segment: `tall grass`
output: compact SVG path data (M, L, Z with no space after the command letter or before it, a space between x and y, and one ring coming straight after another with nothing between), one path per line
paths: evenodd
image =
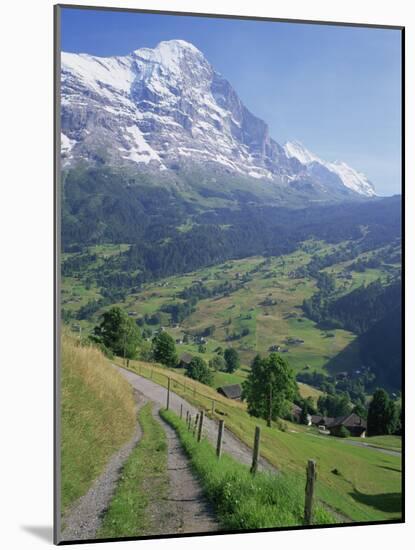
M219 521L224 529L237 530L298 526L303 524L304 500L304 486L305 480L293 475L275 474L258 472L254 477L246 467L225 454L218 461L214 449L206 439L199 443L187 429L186 424L170 411L161 410L161 415L178 433L180 440L203 487L207 497L214 507ZM319 506L315 507L314 524L336 523L334 518Z
M148 403L140 410L139 419L143 432L142 438L125 463L117 489L104 518L102 527L96 538L111 538L151 534L160 530L160 525L154 525L150 508L160 505L166 499L168 490L167 453L167 440L163 427L152 417L152 404Z
M95 478L101 473L110 456L132 437L136 419L136 407L131 387L117 371L113 369L101 352L92 346L82 347L75 338L66 332L62 335L61 358L61 500L62 512L75 500L86 492Z

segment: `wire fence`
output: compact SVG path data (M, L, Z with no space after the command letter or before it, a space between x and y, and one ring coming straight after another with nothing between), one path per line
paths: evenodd
M219 408L235 407L236 403L233 400L231 405L226 403L227 397L223 397L216 399L211 396L201 392L193 381L182 380L178 379L176 374L170 371L169 374L162 372L160 368L147 365L139 364L134 368L137 374L155 382L167 389L167 410L169 407L170 395L170 391L175 391L182 397L187 399L199 409L192 426L192 417L187 410L186 421L188 428L200 442L203 426L203 419L205 411L212 418L219 419L216 449L216 453L219 459L222 451L222 442L223 438L224 422L220 417L227 414ZM311 525L313 515L315 484L317 476L316 473L316 462L313 460L308 460L306 467L306 478L304 512L304 525ZM260 426L256 426L252 452L252 464L250 470L254 476L256 472L260 455L259 447L260 447L261 430ZM183 419L183 407L181 404L180 409L180 418Z

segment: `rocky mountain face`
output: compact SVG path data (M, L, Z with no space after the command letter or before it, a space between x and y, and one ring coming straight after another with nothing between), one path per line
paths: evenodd
M271 186L288 187L332 198L375 195L373 187L366 177L343 163L326 163L308 151L299 142L289 142L283 147L270 137L267 124L252 114L243 104L229 82L216 72L199 50L191 44L180 39L160 43L155 49L141 48L127 56L103 58L85 54L61 53L61 142L62 164L65 169L85 160L90 165L128 166L134 170L150 172L164 177L190 166L196 166L267 183Z

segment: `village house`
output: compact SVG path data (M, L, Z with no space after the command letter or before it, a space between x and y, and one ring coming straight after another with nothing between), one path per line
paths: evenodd
M365 420L355 413L348 413L350 414L335 418L318 415L310 415L308 425L315 425L319 430L327 431L332 435L338 435L342 427L346 428L350 433L351 436L356 437L365 437L366 435L367 424Z
M185 352L181 354L179 358L179 367L183 368L187 368L187 367L190 363L192 360L192 355L186 352Z
M333 423L334 418L321 415L308 415L308 424L309 426L313 425L317 427L321 430L326 430L331 423L332 421Z
M222 386L218 388L217 389L218 393L230 399L236 400L240 400L241 399L242 389L240 384L233 384L231 385Z
M367 422L357 414L353 413L334 419L329 428L331 435L337 435L339 431L342 427L346 428L350 433L351 436L356 437L366 437Z
M276 344L269 346L269 351L272 352L279 352L281 350L281 346Z

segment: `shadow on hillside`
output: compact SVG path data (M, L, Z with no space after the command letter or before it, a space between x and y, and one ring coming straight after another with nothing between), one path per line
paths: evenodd
M328 369L326 370L331 373L344 372L353 372L361 367L361 362L359 350L359 346L358 337L355 340L346 346L343 350L333 357L328 360L325 364L323 368Z
M356 500L356 501L381 511L384 512L394 513L395 512L401 512L402 501L402 497L401 493L383 493L372 495L368 495L360 492L355 489L354 491L349 494Z
M387 466L378 466L379 468L392 471L397 472L401 474L402 472L402 470L398 468L395 468Z

